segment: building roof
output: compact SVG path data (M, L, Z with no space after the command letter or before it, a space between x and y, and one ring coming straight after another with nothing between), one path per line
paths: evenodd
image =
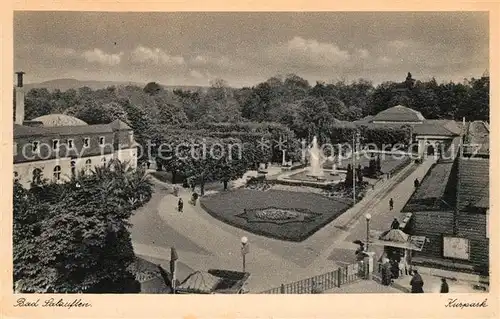
M16 124L15 123L13 129L14 137L16 137L35 136L46 135L50 134L49 130L43 127L35 127L27 126Z
M410 108L400 105L395 106L380 112L373 117L372 122L421 122L425 120L425 119L421 113Z
M455 136L459 136L462 132L462 124L457 122L453 120L424 120L424 122L420 124L413 125L413 133L417 135L428 135L447 136L451 137Z
M63 114L47 114L49 115L44 115L36 118L31 121L41 122L44 127L50 127L73 126L85 126L89 124L75 117Z
M456 208L459 210L465 210L469 207L474 208L489 208L489 158L473 157L457 157L454 162L439 162L433 165L421 182L420 185L410 198L401 212L454 210Z
M459 209L463 209L467 207L485 208L489 208L489 158L459 158L458 175L458 191L457 198L458 202L457 204Z
M194 293L212 293L219 282L220 278L206 272L196 271L190 275L179 285L175 288L178 290Z
M472 153L478 155L489 155L489 134L490 130L489 126L486 122L480 121L474 121L469 124L465 140L467 145L464 148L464 153Z
M414 193L412 195L401 212L428 211L453 210L455 199L455 191L454 187L455 183L454 175L456 175L454 169L456 166L454 162L435 163L429 170Z
M132 130L132 128L128 125L122 121L118 119L115 120L109 124L113 130Z
M141 293L153 294L164 293L171 293L171 287L167 284L162 276L161 271L162 267L140 257L136 257L134 261L128 268L140 284Z
M44 136L57 135L71 135L94 134L112 133L114 131L132 130L132 128L121 120L117 119L108 124L99 124L89 125L75 117L62 114L51 114L36 118L30 121L26 121L23 125L14 124L14 137Z
M380 237L381 240L396 242L403 242L403 243L408 241L409 235L403 232L402 230L398 229L391 229L385 234Z

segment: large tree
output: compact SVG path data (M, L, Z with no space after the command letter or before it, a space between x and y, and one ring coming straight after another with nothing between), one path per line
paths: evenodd
M117 119L118 119L128 123L127 114L122 105L116 102L110 102L105 104L101 104L97 102L93 101L67 109L65 113L76 117L82 120L91 125L94 124L107 124Z
M152 188L143 170L136 171L126 168L125 164L116 161L98 169L91 175L82 174L81 177L64 184L43 184L26 190L18 182L14 184L14 222L13 237L14 281L16 292L86 293L105 293L138 292L138 286L128 268L134 258L128 226L128 220L134 210L149 200Z

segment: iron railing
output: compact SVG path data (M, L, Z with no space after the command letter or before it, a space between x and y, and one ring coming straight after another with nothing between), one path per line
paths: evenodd
M363 277L363 262L352 264L340 267L336 270L312 277L286 284L261 292L261 294L298 294L321 293L325 291L340 287L342 285L357 281L358 280Z

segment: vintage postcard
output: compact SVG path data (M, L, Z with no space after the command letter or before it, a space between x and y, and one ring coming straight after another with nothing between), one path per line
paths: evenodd
M470 4L466 7L386 7L322 7L307 9L293 4L251 8L228 3L230 12L221 6L138 3L111 4L83 1L65 6L32 2L33 8L20 1L7 10L2 36L3 56L2 158L2 249L4 253L1 312L7 318L77 317L258 318L450 317L493 318L498 312L498 256L498 215L494 209L494 149L494 106L498 104L498 33L498 5Z

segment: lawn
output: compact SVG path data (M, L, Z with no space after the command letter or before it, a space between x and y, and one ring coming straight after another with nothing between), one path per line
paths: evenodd
M332 221L350 207L350 201L346 200L328 198L319 194L299 192L282 191L278 190L261 191L244 189L235 190L214 194L201 198L201 206L212 216L226 223L259 235L282 240L299 242L305 240L321 228ZM311 219L297 220L290 222L283 223L268 221L249 221L253 218L246 218L242 215L245 209L250 210L265 209L268 208L275 208L288 209L312 212L315 217Z

